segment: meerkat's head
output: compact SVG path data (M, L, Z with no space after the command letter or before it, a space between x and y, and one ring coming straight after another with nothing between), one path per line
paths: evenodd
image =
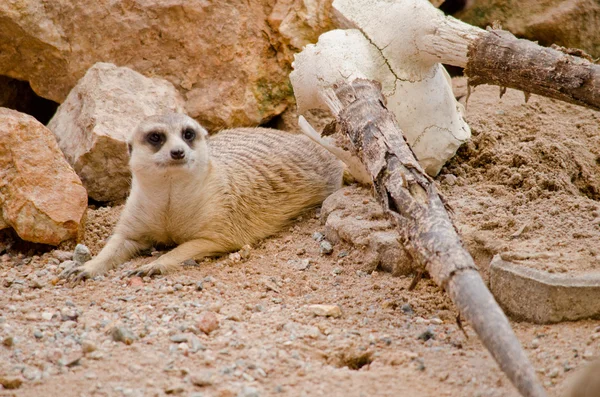
M194 120L188 116L178 113L172 113L164 115L151 117L141 122L128 142L130 157L130 166L134 175L184 171L196 171L200 168L205 167L208 163L207 131Z

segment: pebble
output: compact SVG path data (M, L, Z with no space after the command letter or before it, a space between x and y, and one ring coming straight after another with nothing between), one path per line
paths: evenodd
M531 341L530 346L533 349L537 349L540 345L540 340L537 338L535 338Z
M330 305L317 304L308 306L308 308L315 316L332 317L336 318L342 316L342 312L339 306L335 305Z
M300 260L289 260L288 263L290 265L296 270L301 271L307 270L310 266L310 260L308 259L304 259Z
M219 322L217 317L214 312L207 311L200 314L198 318L197 323L198 328L203 332L208 335L219 327Z
M0 377L0 385L1 385L6 389L15 389L19 388L22 384L22 380L20 378L16 377Z
M184 388L181 384L177 383L176 384L172 384L167 386L164 390L166 394L180 394L184 392Z
M195 353L201 350L203 351L207 349L206 348L201 342L199 338L194 335L193 335L189 337L188 342L190 345L190 352Z
M318 232L314 232L312 236L313 239L318 242L322 241L324 239L324 235L322 233Z
M213 375L212 371L198 371L200 372L196 372L189 375L189 379L192 384L196 386L201 387L209 386L213 384Z
M81 345L82 349L82 351L84 354L88 354L93 352L97 350L97 346L91 341L87 340L84 340Z
M249 245L245 245L239 250L239 254L243 260L247 260L250 258L251 250L251 246Z
M252 387L244 386L240 392L238 393L237 397L260 397L258 390Z
M128 281L127 285L133 287L140 287L144 286L144 282L142 278L137 276L133 277L131 277Z
M89 249L86 245L82 244L77 244L74 250L73 255L73 261L74 261L80 265L81 265L90 260L92 257L91 253Z
M8 336L4 338L2 342L3 346L8 347L10 347L14 346L15 342L14 337L12 336Z
M348 256L349 254L350 253L346 250L343 250L339 252L337 256L339 257L337 258L342 258Z
M171 335L170 340L173 342L177 343L181 343L188 342L188 338L187 335L183 334L176 334L172 336Z
M71 269L78 265L77 262L76 262L72 260L66 260L59 265L59 269L64 270L66 271Z
M550 378L556 378L559 376L560 372L560 368L556 367L553 367L547 374L547 376Z
M61 262L72 260L73 257L73 253L68 251L59 250L55 250L51 252L53 257Z
M456 184L457 178L455 175L451 174L445 174L443 177L444 182L449 185L452 186Z
M38 339L39 339L43 338L43 334L40 330L36 330L35 332L34 330L34 334L33 332L35 338Z
M111 332L111 336L113 340L113 341L120 342L125 343L123 344L129 345L133 343L136 338L136 337L130 330L126 328L121 326L122 327L116 327L112 328Z
M407 303L408 304L403 304L401 307L401 311L406 314L414 314L414 313L413 309L411 305Z
M52 320L53 316L53 313L49 312L43 312L41 315L42 319L46 321L48 321Z
M339 267L337 267L333 269L332 273L336 275L338 275L342 273L343 271L343 269Z
M329 241L325 240L324 240L320 242L320 253L325 255L329 255L333 252L333 248L331 243Z
M202 291L204 289L203 282L204 281L198 281L196 284L196 290L198 291Z
M430 328L428 328L416 338L425 341L427 341L431 339L435 339L435 335L432 329Z
M192 259L187 259L181 264L186 267L196 267L198 266L198 262L196 260Z

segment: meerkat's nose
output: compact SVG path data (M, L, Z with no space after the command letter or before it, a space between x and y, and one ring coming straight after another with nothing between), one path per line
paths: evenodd
M185 157L185 153L183 149L179 148L177 149L175 149L171 150L170 154L172 159L176 160L180 160L184 158Z

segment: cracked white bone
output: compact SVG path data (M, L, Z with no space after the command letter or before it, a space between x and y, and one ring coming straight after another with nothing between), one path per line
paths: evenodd
M290 75L300 114L314 108L328 109L320 96L325 90L341 80L351 81L357 78L365 78L377 80L382 84L382 91L387 100L387 106L395 115L397 120L416 156L428 174L436 175L444 164L455 154L458 147L470 137L470 130L463 117L464 110L454 97L448 75L443 66L432 61L425 61L412 53L390 52L388 48L393 47L397 50L402 50L402 46L395 43L401 40L401 33L394 33L393 29L386 29L388 44L381 46L382 50L376 47L373 39L365 35L361 25L362 34L360 30L334 30L321 35L316 45L309 45L300 53L296 55L293 65L294 70ZM387 12L379 8L378 12ZM358 26L355 20L350 21ZM378 26L381 31L385 27Z

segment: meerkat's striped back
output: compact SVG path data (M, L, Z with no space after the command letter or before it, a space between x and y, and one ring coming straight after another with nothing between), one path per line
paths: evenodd
M231 208L236 223L254 230L264 230L264 236L274 233L286 222L308 208L319 204L329 195L341 187L344 167L338 159L304 135L263 128L242 128L233 130L225 130L209 138L208 142L210 155L216 169L227 178L227 193L231 195Z

